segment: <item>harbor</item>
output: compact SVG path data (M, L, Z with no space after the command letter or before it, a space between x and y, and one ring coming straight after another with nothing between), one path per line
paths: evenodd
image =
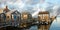
M52 16L50 17L50 13L48 11L42 11L38 13L37 18L34 18L32 16L31 13L28 12L23 12L21 13L16 10L9 10L7 5L5 9L0 9L2 11L0 12L0 28L5 27L5 29L8 29L10 27L12 28L12 27L16 27L24 30L28 30L28 29L34 30L35 29L35 30L49 30L50 26L54 20L54 19L56 19L56 16ZM35 27L35 26L37 26ZM6 28L7 27L7 28ZM14 29L14 28L13 29Z

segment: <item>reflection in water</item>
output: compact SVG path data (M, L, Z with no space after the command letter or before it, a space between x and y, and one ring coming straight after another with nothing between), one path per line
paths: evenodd
M30 26L32 27L28 30L38 30L38 26L34 25L36 26Z
M60 16L58 16L57 19L55 19L51 25L52 26L49 25L41 25L40 24L39 29L37 25L32 26L28 29L23 29L26 30L49 30L47 29L52 30L60 30ZM50 26L50 28L48 27ZM16 29L15 27L14 29Z
M41 25L39 29L40 30L49 30L47 29L52 30L60 30L60 16L59 16L52 22L51 26L49 25L45 26L46 25ZM30 29L34 30L39 30L37 28L39 27L37 26L33 26L29 29L32 30ZM49 27L50 26L50 29Z
M33 26L32 26L27 30L48 30L50 25L41 25L40 24L39 29L37 25Z
M40 30L48 30L50 26L51 25L41 25L39 29Z

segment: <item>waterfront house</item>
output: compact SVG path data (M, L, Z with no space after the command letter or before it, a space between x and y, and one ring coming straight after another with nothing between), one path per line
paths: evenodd
M48 24L49 21L50 23L50 15L48 11L42 11L44 12L39 12L38 17L38 19L40 22L44 22ZM44 23L42 23L42 24L43 24Z

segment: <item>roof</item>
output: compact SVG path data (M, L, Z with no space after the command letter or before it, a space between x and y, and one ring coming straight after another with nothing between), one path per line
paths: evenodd
M22 14L31 14L28 12L22 12Z
M8 12L5 14L10 14L16 11L17 10L12 10Z
M49 14L49 12L47 11L42 11L44 12L39 12L39 14Z
M0 14L3 13L3 9L0 9Z

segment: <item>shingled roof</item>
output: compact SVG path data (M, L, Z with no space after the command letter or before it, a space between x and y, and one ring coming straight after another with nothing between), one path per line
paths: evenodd
M49 12L47 11L42 11L44 12L39 12L39 14L49 14Z

